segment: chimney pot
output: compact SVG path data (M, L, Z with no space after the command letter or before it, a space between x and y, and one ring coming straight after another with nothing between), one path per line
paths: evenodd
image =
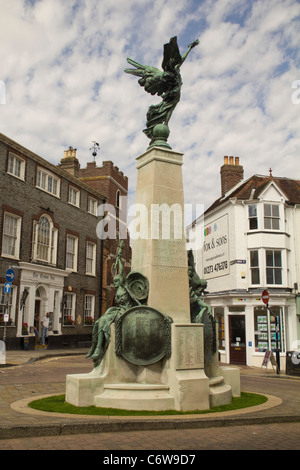
M228 156L224 156L224 164L227 165L228 165Z
M235 165L239 165L239 157L235 157Z
M234 164L234 158L235 157L231 156L229 158L229 164L232 165Z

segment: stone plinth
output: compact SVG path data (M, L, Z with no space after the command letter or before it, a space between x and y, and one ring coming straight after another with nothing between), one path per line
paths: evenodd
M147 367L134 365L123 359L115 355L115 328L113 324L111 327L111 341L105 356L101 364L90 373L84 374L77 374L67 375L66 382L66 401L76 406L91 406L117 408L132 410L148 410L153 411L175 409L175 399L171 396L169 385L162 382L162 374L164 362L162 361Z
M190 322L189 292L186 243L184 221L184 200L182 176L182 154L170 150L153 147L136 159L138 172L136 196L136 209L139 213L141 230L137 235L133 234L132 270L140 271L148 278L150 287L148 305L172 317L173 321L186 323Z
M175 409L183 411L202 410L209 409L209 380L204 371L203 324L190 324L172 324L172 356L166 363L163 374L163 381L169 384L170 388L170 394L174 397L175 403Z
M66 382L66 401L76 406L91 406L137 410L159 411L168 410L191 411L196 410L209 409L209 380L204 371L203 338L203 325L195 324L172 324L172 349L173 353L170 359L164 359L150 366L145 367L132 364L115 355L115 329L113 324L111 328L111 341L103 362L89 374L77 374L67 375Z

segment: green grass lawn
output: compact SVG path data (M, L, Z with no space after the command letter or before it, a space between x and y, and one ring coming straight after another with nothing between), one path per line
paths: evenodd
M107 416L147 416L178 415L199 414L220 412L241 409L259 405L267 401L266 397L258 394L242 392L240 398L233 398L231 404L218 406L208 410L200 411L181 412L176 410L156 411L145 411L125 410L109 408L100 408L92 406L88 407L77 407L66 402L65 401L65 395L54 396L33 401L29 403L30 407L37 410L50 412L76 414Z

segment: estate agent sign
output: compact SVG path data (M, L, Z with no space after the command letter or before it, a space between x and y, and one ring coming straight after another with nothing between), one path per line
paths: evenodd
M204 227L203 256L203 279L210 279L230 274L229 273L230 266L229 257L229 245L228 222L228 214L226 214L216 219Z

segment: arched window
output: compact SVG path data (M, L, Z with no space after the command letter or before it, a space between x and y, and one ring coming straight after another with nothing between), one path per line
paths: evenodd
M49 258L50 242L50 223L48 219L44 216L42 216L38 224L37 233L37 258L40 260L45 261L47 262Z
M33 260L45 262L51 264L56 264L57 240L57 229L55 229L52 219L46 215L43 215L38 222L34 222L33 252Z

